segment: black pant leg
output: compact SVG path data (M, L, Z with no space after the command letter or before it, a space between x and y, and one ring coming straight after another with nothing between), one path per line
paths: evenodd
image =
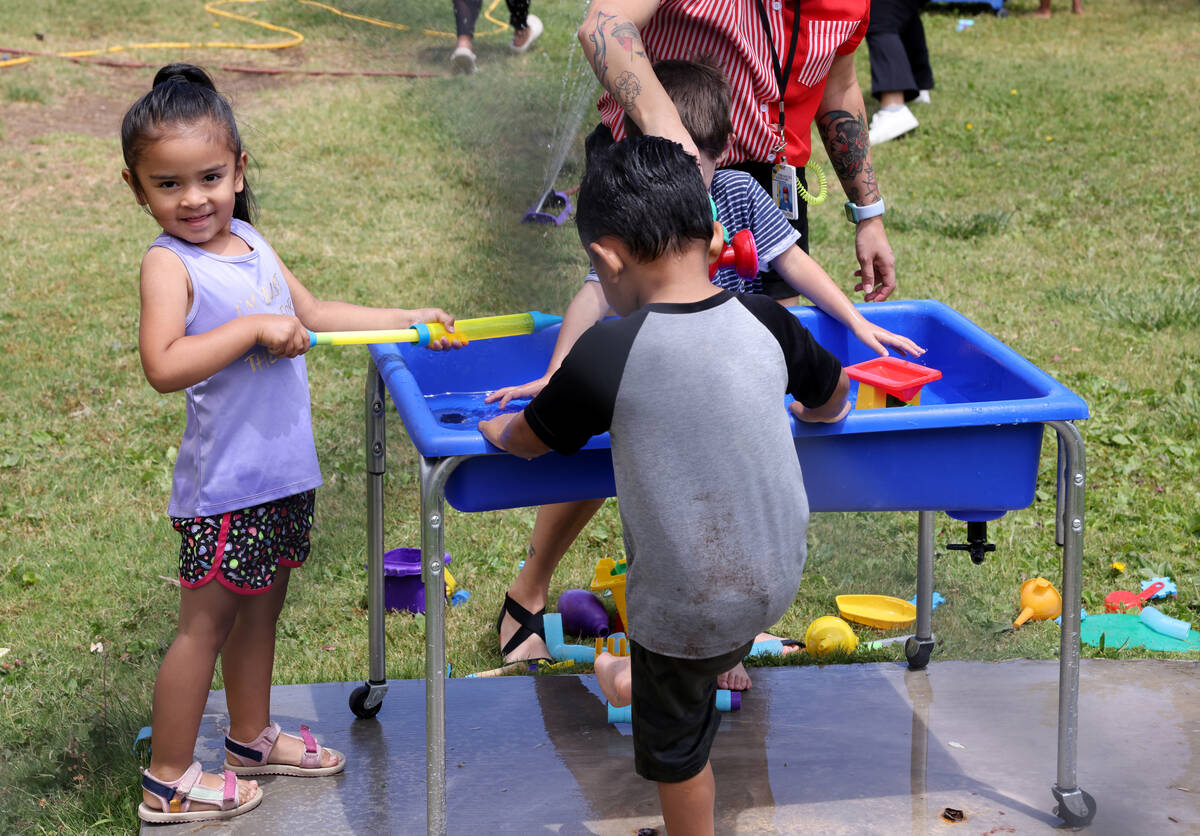
M526 28L527 24L527 20L530 4L530 0L506 0L510 19L510 24L514 30L520 30Z

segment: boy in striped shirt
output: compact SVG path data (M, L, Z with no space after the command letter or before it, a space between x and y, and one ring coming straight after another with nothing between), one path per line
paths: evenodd
M794 288L847 327L857 338L881 355L888 354L887 346L916 357L925 351L909 339L868 322L816 262L797 245L798 233L789 225L772 200L749 173L716 168L732 137L730 90L721 70L705 62L668 60L654 64L655 73L674 102L684 124L698 147L701 173L718 211L718 219L730 234L749 228L756 240L760 266L771 266ZM554 569L583 527L603 504L603 498L540 507L525 564L509 592L520 586L537 588L544 602ZM611 312L594 271L589 271L588 279L569 305L545 374L537 380L493 391L486 400L505 406L513 399L532 398L543 389L580 335ZM507 593L496 629L502 634L508 620L517 625L501 645L505 661L543 657L546 652L540 617L545 610L531 611ZM757 278L742 281L732 268L723 268L712 278L715 285L738 292L756 290ZM746 691L752 684L743 664L739 661L718 678L718 687ZM602 126L588 138L589 155L612 142L611 135ZM626 117L625 130L637 134L637 124ZM761 634L757 641L773 640L771 634Z

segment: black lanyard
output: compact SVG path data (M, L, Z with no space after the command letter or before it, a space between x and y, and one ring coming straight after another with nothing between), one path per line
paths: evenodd
M756 0L755 5L767 36L768 43L779 90L779 125L782 144L774 150L778 152L787 144L784 135L785 109L784 98L789 79L797 45L800 25L800 5L798 1L795 5L790 43L786 59L786 65L781 69L779 57L773 38L766 9L763 0Z

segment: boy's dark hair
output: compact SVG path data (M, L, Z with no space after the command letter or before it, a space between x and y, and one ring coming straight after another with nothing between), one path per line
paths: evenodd
M591 155L578 193L576 223L584 247L603 236L611 235L624 243L640 262L653 261L669 251L682 252L690 239L708 242L713 234L713 218L709 197L696 162L678 143L656 136L630 137L605 149L598 149Z
M232 109L226 99L218 93L210 76L200 67L184 63L173 63L162 68L156 73L151 89L132 105L123 118L121 134L122 148L125 164L136 180L136 164L143 150L160 136L164 128L174 125L185 125L205 121L212 122L224 131L230 149L238 158L243 153L243 146ZM243 175L243 190L236 196L233 216L250 224L256 211L256 203L248 182Z
M714 60L708 57L700 57L691 61L671 59L657 61L652 65L656 76L678 111L681 121L700 151L715 159L721 156L733 131L731 116L731 91L726 77ZM630 119L626 117L624 125L627 136L641 136L640 128Z

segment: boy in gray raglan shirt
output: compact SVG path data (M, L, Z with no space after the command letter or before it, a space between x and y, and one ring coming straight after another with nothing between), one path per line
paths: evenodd
M620 142L591 159L578 196L577 227L608 301L623 319L599 323L583 334L543 391L520 413L504 414L479 424L486 439L504 450L530 458L550 451L573 454L593 435L609 431L626 548L629 657L598 656L595 667L605 693L616 705L631 702L637 773L658 783L665 823L669 832L712 831L714 786L708 755L720 719L714 705L716 677L745 657L757 633L773 625L793 601L803 570L808 506L783 395L793 394L792 414L806 421L840 421L848 411L848 381L840 365L791 314L768 297L732 294L710 284L706 267L722 246L697 164L676 144L654 136Z

